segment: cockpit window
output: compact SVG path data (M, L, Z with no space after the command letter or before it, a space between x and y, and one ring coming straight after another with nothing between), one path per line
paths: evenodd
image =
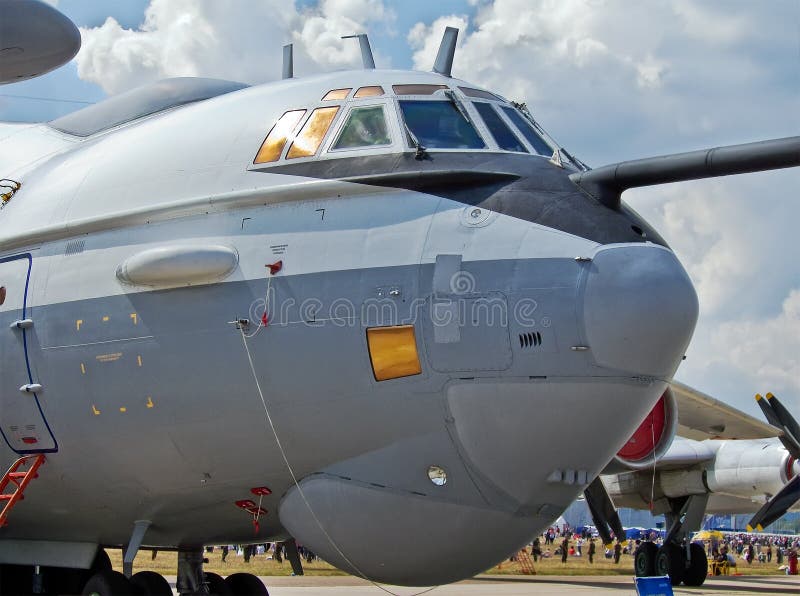
M374 97L381 96L384 94L383 88L380 86L365 86L358 89L354 95L354 98Z
M323 101L332 100L342 100L346 98L350 92L352 88L343 88L339 89L330 90L322 99Z
M284 113L272 129L262 144L254 161L255 164L278 161L289 136L295 129L307 110L295 110Z
M343 149L391 144L391 140L387 128L383 107L378 105L368 107L358 107L351 110L350 115L332 149Z
M445 85L425 84L399 84L393 86L394 93L397 95L431 95L440 90L449 88Z
M466 87L458 87L466 96L475 98L493 100L499 100L502 99L490 92L479 89L472 88Z
M485 149L485 144L477 132L451 101L424 101L401 100L399 103L407 126L410 132L423 147L431 149Z
M314 156L317 151L339 109L339 106L328 107L315 109L295 139L287 154L287 159Z
M500 148L507 151L522 152L528 153L528 151L502 119L491 104L480 102L474 102L473 104L483 119L489 130Z
M534 148L538 154L549 157L553 154L553 150L535 130L529 122L515 109L507 106L502 106L503 110L517 128Z

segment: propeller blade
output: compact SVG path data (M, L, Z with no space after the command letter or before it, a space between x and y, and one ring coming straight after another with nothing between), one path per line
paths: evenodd
M765 528L784 515L796 502L800 501L800 476L797 476L788 483L757 512L750 521L747 526L747 531L761 531Z
M758 404L769 424L770 424L779 428L783 426L782 425L777 415L773 410L770 401L759 394L756 394L755 398Z
M777 399L773 394L767 393L766 399L759 394L755 397L757 402L769 424L782 430L783 434L778 438L790 454L796 459L800 459L800 442L798 442L799 435L792 432L790 426L797 427L797 423L788 411ZM795 428L799 433L800 429Z
M615 537L622 542L625 541L625 533L621 522L613 503L604 486L599 476L584 490L584 495L588 504L593 521L604 544L610 544L612 540L610 532L613 532Z
M781 422L784 428L790 435L796 445L800 448L800 426L798 423L785 406L771 393L767 393L766 399L771 406L773 411Z

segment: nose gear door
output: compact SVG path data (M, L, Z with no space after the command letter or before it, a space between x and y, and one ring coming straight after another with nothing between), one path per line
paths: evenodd
M0 259L0 432L11 449L20 454L43 453L58 451L58 445L42 411L39 396L43 389L39 380L33 377L28 354L28 346L35 332L31 309L27 305L32 258L28 253Z

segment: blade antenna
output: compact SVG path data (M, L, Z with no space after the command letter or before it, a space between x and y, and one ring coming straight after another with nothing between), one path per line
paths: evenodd
M282 78L287 79L293 78L293 44L290 43L283 46Z
M459 30L456 28L447 26L444 32L433 68L433 71L447 77L452 77L451 73Z
M365 69L375 69L375 63L370 43L367 34L363 33L355 35L342 36L342 39L346 39L357 38L359 42L361 52L363 67Z

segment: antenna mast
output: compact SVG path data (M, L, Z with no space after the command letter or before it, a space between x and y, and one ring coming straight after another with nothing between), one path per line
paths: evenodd
M283 46L282 78L285 79L293 78L293 44L290 43Z
M458 34L459 30L456 28L447 26L445 30L440 45L433 68L433 71L444 76L451 77L452 68Z
M363 67L365 69L375 69L375 64L369 40L367 34L358 34L356 35L342 36L342 39L346 39L357 38L359 42L361 52Z

